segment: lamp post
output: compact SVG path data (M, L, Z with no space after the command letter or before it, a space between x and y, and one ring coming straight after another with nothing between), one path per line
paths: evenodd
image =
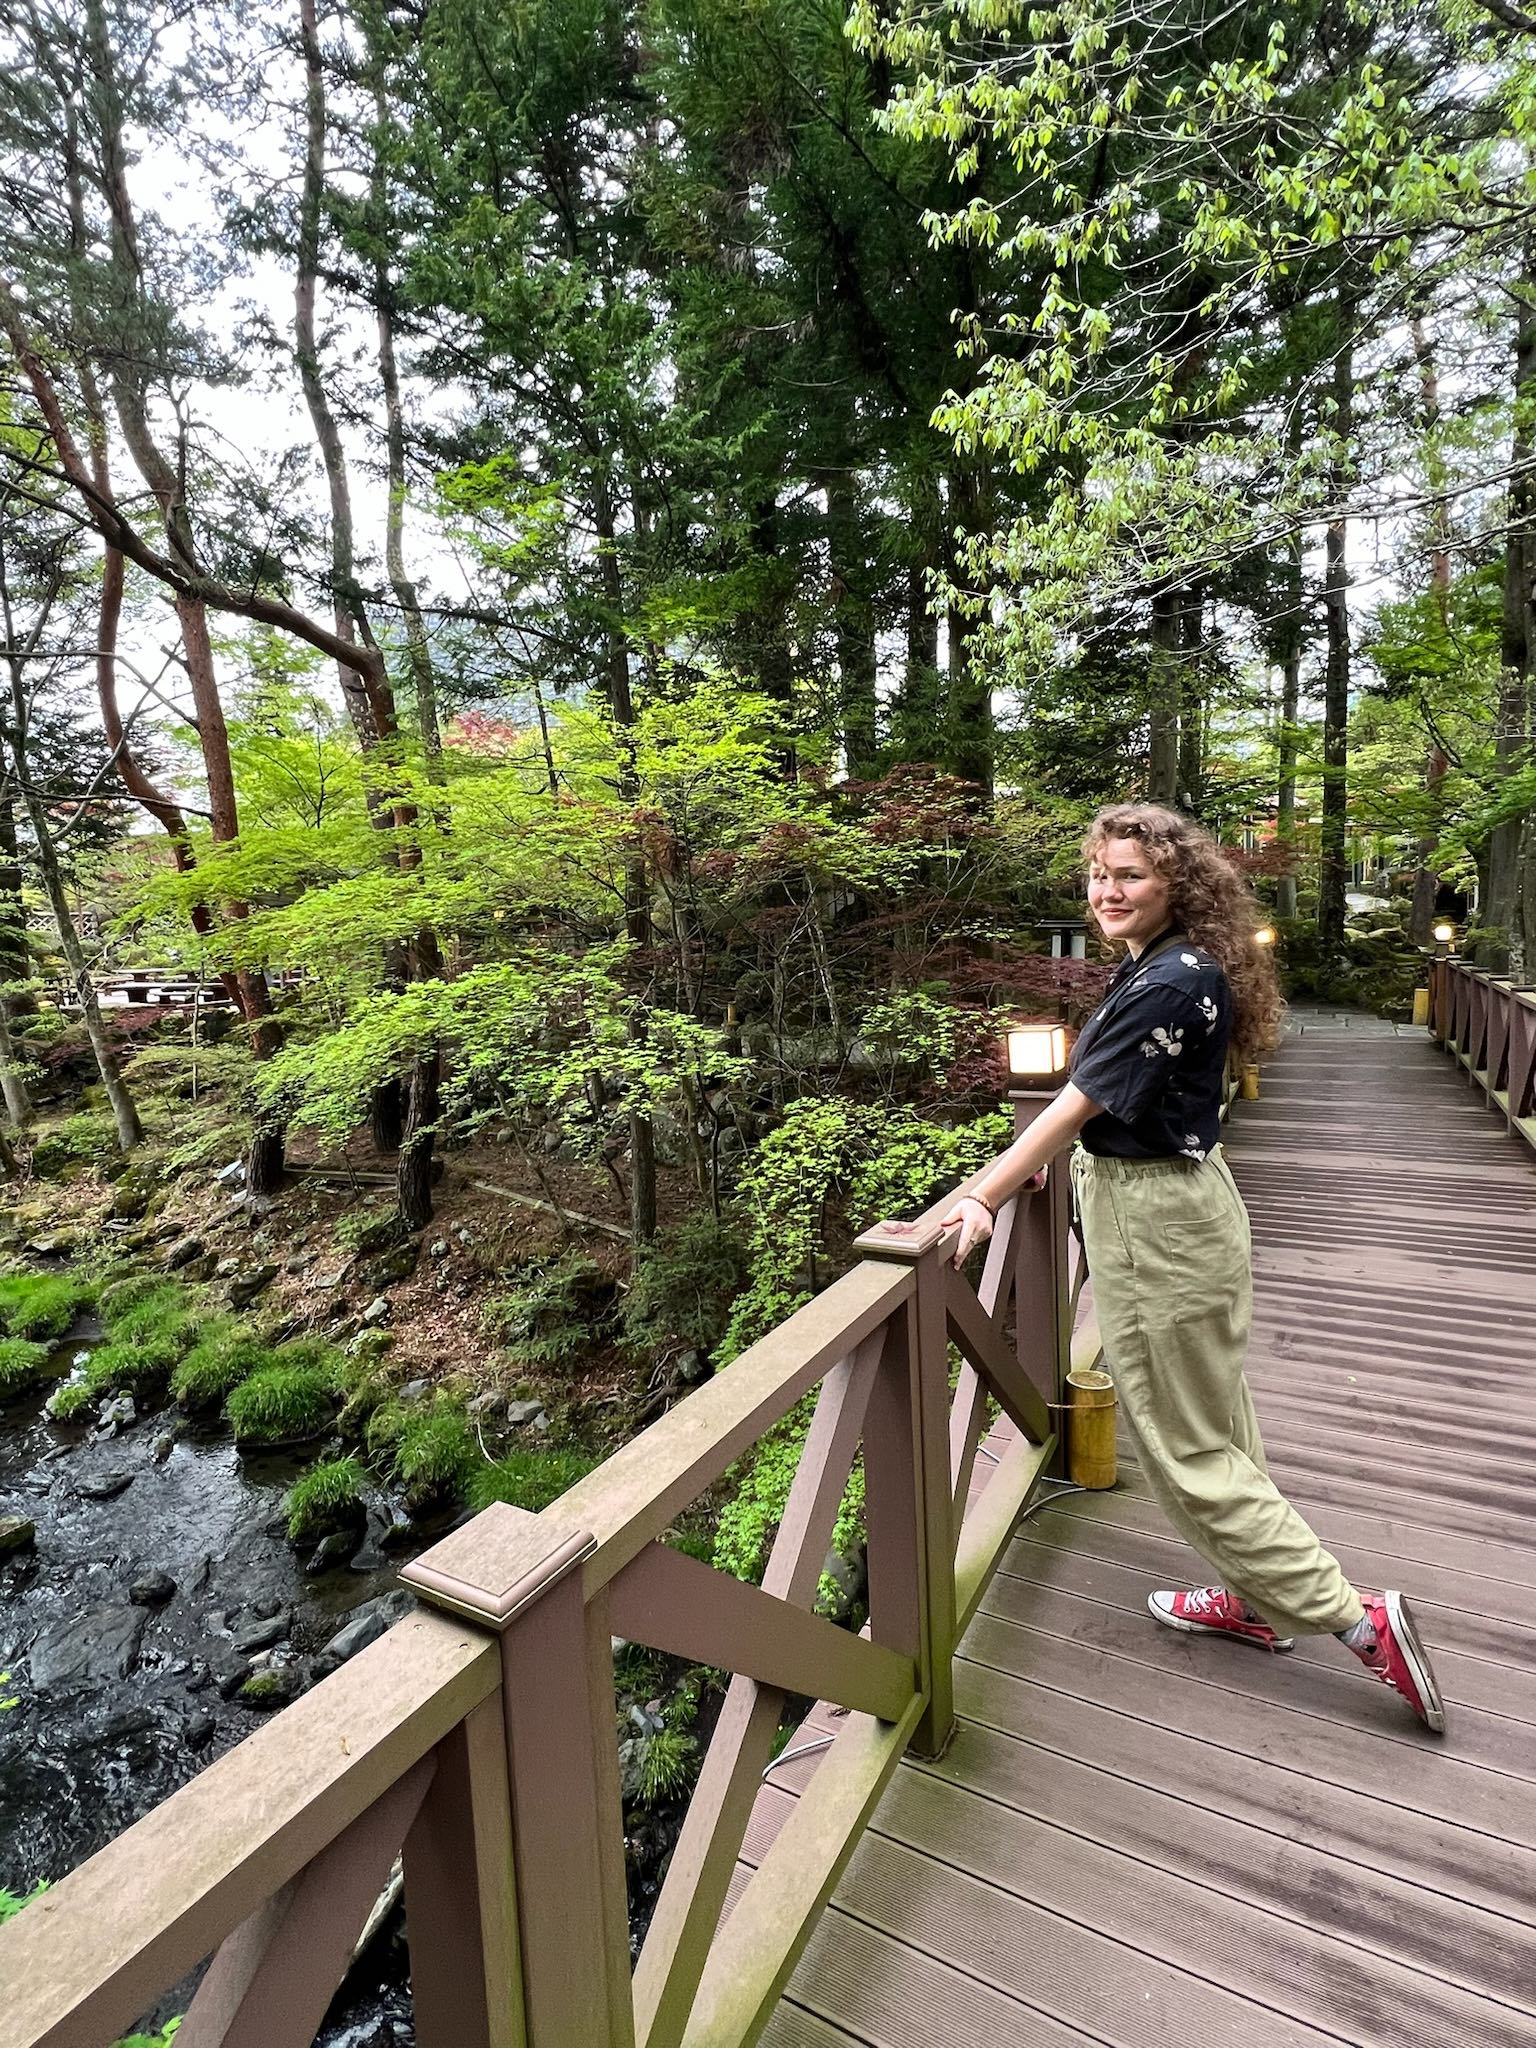
M1453 950L1456 933L1454 925L1448 922L1442 921L1433 926L1432 935L1437 947L1437 957L1445 957Z

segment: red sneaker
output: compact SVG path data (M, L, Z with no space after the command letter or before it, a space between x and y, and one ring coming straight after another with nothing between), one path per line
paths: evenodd
M1155 1619L1167 1626L1185 1632L1219 1634L1273 1652L1289 1652L1294 1646L1294 1638L1281 1637L1267 1624L1250 1614L1243 1601L1219 1585L1180 1591L1157 1591L1148 1596L1148 1606Z
M1375 1634L1375 1642L1368 1648L1353 1649L1369 1674L1404 1698L1421 1721L1437 1735L1446 1731L1445 1709L1432 1668L1404 1596L1398 1592L1375 1593L1362 1591L1360 1595Z

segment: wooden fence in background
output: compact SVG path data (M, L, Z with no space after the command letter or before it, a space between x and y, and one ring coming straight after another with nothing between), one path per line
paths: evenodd
M1465 1067L1470 1081L1482 1089L1492 1107L1502 1113L1511 1132L1536 1148L1536 988L1470 967L1457 959L1434 960L1430 970L1430 1028L1435 1039Z

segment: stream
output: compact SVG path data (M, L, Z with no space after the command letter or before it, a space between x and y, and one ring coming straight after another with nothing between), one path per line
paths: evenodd
M224 1694L247 1668L284 1671L320 1652L358 1606L391 1591L401 1558L381 1551L382 1502L356 1559L311 1576L282 1536L281 1499L304 1461L285 1454L240 1455L226 1436L189 1430L168 1407L104 1441L91 1426L53 1424L42 1412L51 1384L0 1409L0 1515L22 1515L36 1524L36 1546L0 1563L0 1697L18 1702L0 1715L0 1885L24 1894L41 1878L56 1882L269 1717ZM381 1941L350 1978L317 2042L326 2048L405 2048L412 2038L402 1941ZM56 1358L65 1372L97 1334L83 1326ZM176 1987L152 2016L155 2025L185 2008L191 1984Z

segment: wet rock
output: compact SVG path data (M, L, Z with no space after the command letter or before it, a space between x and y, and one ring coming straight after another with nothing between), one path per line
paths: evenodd
M24 1516L16 1515L0 1516L0 1557L10 1556L35 1548L36 1524Z
M98 1502L109 1501L121 1495L133 1482L135 1475L132 1470L117 1468L76 1480L76 1491L82 1499Z
M138 1420L136 1405L130 1393L120 1393L109 1398L99 1411L97 1436L103 1439L109 1439L132 1427Z
M350 1559L350 1570L362 1574L368 1574L388 1568L389 1558L379 1544L369 1541Z
M308 1575L316 1576L348 1562L357 1548L358 1540L357 1530L335 1530L322 1538L306 1564L305 1570Z
M385 1296L379 1295L370 1302L362 1312L361 1320L366 1327L373 1328L388 1320L391 1314L391 1304Z
M193 1665L183 1688L188 1695L195 1695L207 1689L212 1680L212 1672L206 1662L198 1662Z
M214 1716L202 1710L188 1715L182 1727L183 1740L187 1748L197 1752L208 1746L213 1740L217 1732L217 1723Z
M33 1644L30 1655L31 1681L37 1691L111 1681L127 1677L137 1666L140 1643L149 1616L141 1606L114 1604L95 1605L66 1621L44 1631Z
M183 1432L182 1425L178 1424L158 1435L152 1445L150 1455L152 1464L163 1465L170 1457Z
M256 1619L266 1621L284 1612L284 1604L281 1599L268 1596L252 1601L248 1603L248 1612Z
M212 1680L221 1697L227 1699L234 1697L252 1674L251 1662L234 1651L233 1645L222 1645L210 1656L209 1663Z
M102 1725L101 1738L107 1742L119 1742L147 1732L155 1726L156 1718L152 1710L143 1705L123 1709L109 1716Z
M170 1600L177 1590L176 1581L165 1571L155 1568L142 1572L129 1586L129 1600L136 1605L147 1607L158 1607Z
M237 1654L248 1657L272 1647L287 1636L291 1625L290 1617L284 1613L267 1619L258 1619L236 1629L234 1637L234 1647Z
M238 1689L240 1704L261 1709L276 1709L289 1703L305 1689L306 1677L300 1666L288 1665L275 1667L252 1673Z
M202 1240L195 1236L187 1236L171 1246L164 1256L162 1264L169 1270L177 1270L203 1257L206 1248Z
M227 1291L227 1298L234 1309L244 1308L277 1277L277 1266L270 1262L264 1262L230 1281Z
M390 1520L380 1537L380 1544L387 1550L398 1550L406 1547L415 1539L417 1528L414 1520L401 1506L391 1503L390 1508Z
M546 1418L545 1406L537 1400L524 1399L511 1402L507 1409L507 1422L515 1427L537 1426L542 1418Z
M360 1605L345 1625L324 1647L313 1661L313 1671L317 1678L329 1674L387 1632L395 1623L414 1610L414 1597L402 1587Z

